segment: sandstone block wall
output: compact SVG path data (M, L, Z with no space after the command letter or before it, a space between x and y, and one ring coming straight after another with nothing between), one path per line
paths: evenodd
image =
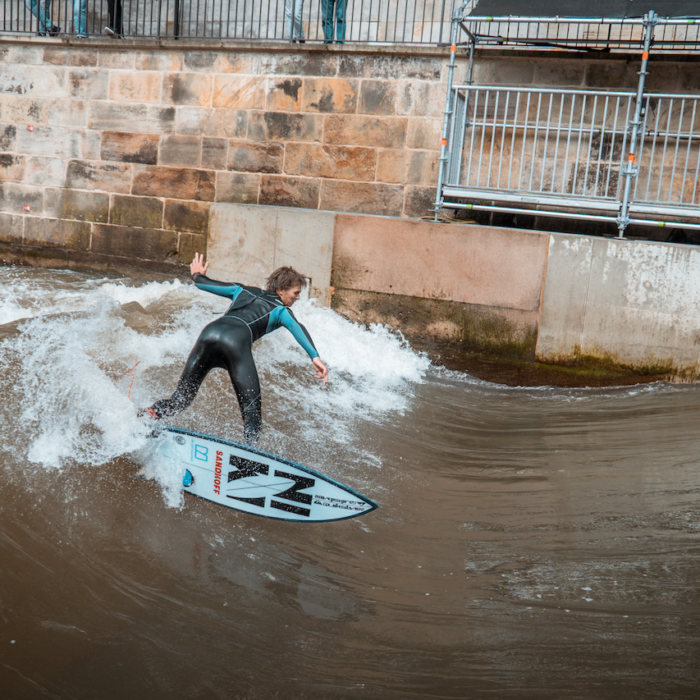
M181 264L205 247L210 208L214 202L247 203L418 217L428 214L434 202L445 93L445 50L412 50L412 57L396 52L311 50L233 45L206 50L178 42L167 48L141 42L99 43L91 47L64 46L57 40L27 40L4 44L0 50L0 244L14 247L14 258L5 251L4 260L17 258L19 247L53 247L80 252L84 261L92 256Z

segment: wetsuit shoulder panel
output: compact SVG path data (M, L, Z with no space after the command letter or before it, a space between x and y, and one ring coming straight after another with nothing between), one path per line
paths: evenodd
M307 330L302 324L297 321L289 307L283 306L276 308L270 315L267 332L269 332L283 326L289 330L297 341L312 359L319 356L311 337Z

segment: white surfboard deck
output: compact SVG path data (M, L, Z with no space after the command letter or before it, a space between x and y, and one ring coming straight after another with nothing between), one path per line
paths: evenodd
M265 452L231 441L173 427L159 426L156 435L159 440L159 448L164 457L183 465L183 491L229 508L273 519L301 522L324 522L347 519L368 513L377 508L376 504L352 489L311 469Z

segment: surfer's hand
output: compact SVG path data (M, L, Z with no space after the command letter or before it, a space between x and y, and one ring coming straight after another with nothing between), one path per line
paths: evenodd
M324 387L327 383L328 379L328 370L324 363L320 359L319 357L315 357L312 362L316 371L316 377L323 380Z
M198 273L201 274L206 274L207 268L208 270L209 263L204 263L204 256L196 252L194 258L190 266L191 275L193 276Z

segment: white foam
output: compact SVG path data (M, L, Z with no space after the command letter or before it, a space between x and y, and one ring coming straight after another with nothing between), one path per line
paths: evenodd
M202 327L226 308L226 301L178 281L135 284L127 280L97 279L71 273L48 273L42 270L37 282L35 271L0 269L0 283L11 280L9 297L2 300L3 319L28 318L19 325L19 332L0 340L0 376L15 378L11 402L0 409L9 437L3 450L21 450L25 459L44 469L60 469L71 463L97 467L123 455L141 464L145 475L158 481L169 505L181 503L181 474L159 454L158 441L147 438L148 427L136 418L136 409L171 394L186 358ZM422 381L430 365L428 358L414 352L404 340L381 326L361 327L310 300L296 303L294 313L307 327L331 373L326 389L314 376L311 361L289 333L282 329L256 343L254 353L260 372L266 406L295 406L299 408L287 423L271 420L266 430L274 445L274 436L316 442L320 434L337 445L354 441L356 421L405 411L410 404L414 385ZM226 375L207 382L210 391L223 393L228 423L240 426L240 415ZM151 324L129 326L121 305L136 301L152 315ZM352 454L365 454L365 463L377 468L381 463L365 445L356 445Z

